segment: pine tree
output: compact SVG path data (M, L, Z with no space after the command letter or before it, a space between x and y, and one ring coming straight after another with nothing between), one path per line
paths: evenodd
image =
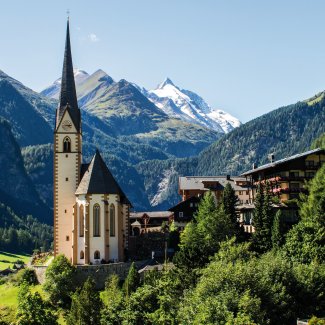
M227 183L224 189L222 199L222 203L224 210L227 215L229 215L231 221L235 227L238 223L237 221L236 206L238 202L238 198L235 193L235 191L229 183Z
M279 209L276 214L273 221L272 230L272 245L274 249L278 249L283 245L284 241L284 232L285 232L283 220L283 214L281 210Z
M262 184L258 184L257 192L256 197L254 202L255 206L253 214L253 225L255 229L254 236L253 234L253 239L254 247L258 249L259 243L261 240L261 232L263 228L263 212L264 194L264 190Z
M284 250L287 256L293 260L303 263L310 263L311 261L315 261L319 263L325 263L325 165L324 163L313 179L308 185L309 195L304 198L300 208L300 214L301 218L300 222L289 231L286 237L286 242L284 246Z
M271 197L270 192L270 188L267 183L265 187L260 184L258 188L256 197L255 202L254 216L253 223L255 230L253 237L253 243L255 248L258 252L263 253L271 249L272 247L272 235L273 214Z
M211 256L215 254L218 250L221 242L231 237L235 234L233 224L221 205L216 207L214 195L210 192L207 192L204 196L199 205L198 211L193 220L186 225L185 230L181 233L180 244L180 249L175 256L174 261L178 267L185 268L184 272L191 272L192 269L198 268L204 266L209 260Z
M133 261L129 269L128 274L124 282L123 286L123 290L127 297L129 297L129 295L137 289L140 283L140 278L134 263Z
M242 227L240 227L237 214L236 211L236 204L237 206L239 200L232 186L228 183L227 183L224 189L223 195L222 198L222 207L233 228L233 232L236 236L238 240L242 240L244 236L244 231Z
M122 323L121 317L121 313L125 307L124 304L123 293L119 286L119 278L116 274L112 274L107 280L105 284L105 289L103 297L104 297L104 307L102 311L101 320L102 324L108 324L117 325Z
M268 182L267 181L265 188L263 207L263 221L264 235L264 239L265 251L271 250L272 246L272 228L274 216L274 210L273 210L270 190L270 186Z
M88 278L81 289L77 290L72 296L71 308L69 312L66 317L67 325L73 325L77 324L84 325L96 325L100 324L101 312L102 303L100 297L99 293L96 289L94 280Z

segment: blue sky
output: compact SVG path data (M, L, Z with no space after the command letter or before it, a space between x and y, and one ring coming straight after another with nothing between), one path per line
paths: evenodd
M245 122L281 106L303 100L325 89L325 1L275 0L270 1L252 0L159 0L144 0L42 1L38 0L28 1L11 0L1 2L0 19L0 69L35 90L40 91L60 76L62 66L66 17L66 10L70 8L72 52L75 66L91 73L100 68L117 80L123 78L148 88L153 88L167 76L182 88L193 90L199 94L213 107L224 109Z

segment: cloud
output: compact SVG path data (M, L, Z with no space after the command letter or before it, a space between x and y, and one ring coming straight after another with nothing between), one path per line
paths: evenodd
M89 40L92 42L98 42L100 40L97 36L96 34L92 33L88 35Z

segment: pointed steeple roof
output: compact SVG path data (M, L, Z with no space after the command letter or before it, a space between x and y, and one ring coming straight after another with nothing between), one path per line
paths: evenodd
M106 165L100 154L98 150L97 150L91 161L86 172L84 174L75 194L118 194L121 198L121 202L125 203L130 204L130 203L126 196L116 181Z
M77 130L81 129L80 128L80 111L78 105L75 85L72 59L71 50L70 39L69 22L68 18L67 25L66 38L63 67L61 83L61 90L59 108L58 107L56 126L58 126L61 119L66 109L68 109L70 115Z

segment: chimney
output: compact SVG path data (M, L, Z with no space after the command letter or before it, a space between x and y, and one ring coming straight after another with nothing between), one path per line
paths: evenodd
M259 166L255 163L253 163L253 167L252 165L253 170L257 168Z
M270 154L269 157L271 163L273 163L275 161L275 157L274 154Z
M229 180L230 180L230 175L226 175L226 179Z

